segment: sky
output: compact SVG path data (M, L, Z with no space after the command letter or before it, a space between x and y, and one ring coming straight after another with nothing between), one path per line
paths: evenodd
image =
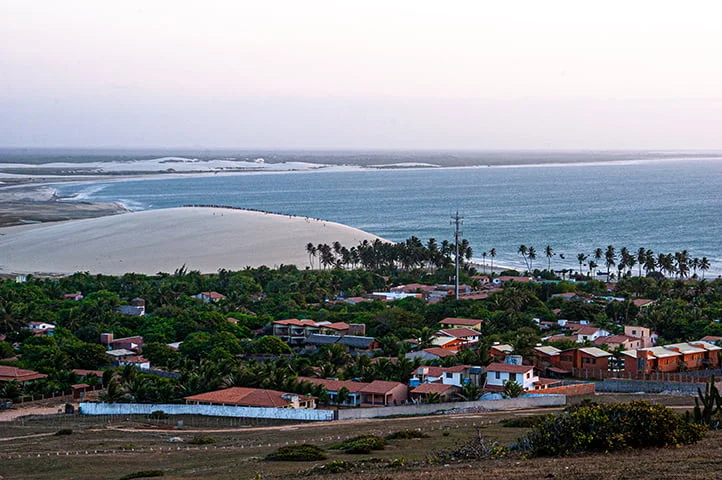
M722 5L715 1L481 1L368 0L360 1L194 1L0 0L0 147L127 147L321 149L722 149Z

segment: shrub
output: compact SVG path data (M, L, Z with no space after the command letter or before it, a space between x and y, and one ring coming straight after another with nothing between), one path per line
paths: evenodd
M325 460L327 457L323 450L318 446L310 444L301 444L299 445L290 445L281 447L274 452L266 456L265 461L310 461Z
M214 444L217 442L216 441L213 437L209 436L197 435L188 443L195 445L203 445Z
M477 428L477 436L466 443L451 450L442 451L434 453L436 462L446 462L452 460L477 460L489 458L499 458L505 456L508 452L508 448L504 446L500 445L496 442L487 440L481 433L481 429Z
M561 456L580 452L595 451L606 452L632 448L673 446L698 442L703 437L705 428L690 424L666 406L639 401L629 403L582 406L572 411L549 417L520 440L520 447L540 456Z
M423 438L427 438L430 436L418 430L402 430L400 431L394 432L386 436L386 440L409 439Z
M338 444L330 445L330 449L342 450L346 453L353 454L367 454L374 450L383 450L388 443L385 438L372 435L364 435L352 438Z
M548 417L548 415L530 415L528 416L523 416L505 419L501 421L501 426L508 428L532 428L537 426L544 422Z
M139 471L131 473L120 478L119 480L130 480L140 478L160 477L165 475L162 470L142 470L144 471Z
M157 410L152 412L148 415L149 420L150 419L155 419L157 420L166 419L170 417L161 410Z
M55 434L55 436L70 435L74 432L73 431L72 429L60 429L62 430L58 430Z

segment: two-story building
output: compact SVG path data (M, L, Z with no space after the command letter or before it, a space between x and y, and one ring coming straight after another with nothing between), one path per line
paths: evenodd
M485 389L501 391L504 387L505 382L516 382L526 391L535 389L535 384L539 382L539 377L534 374L534 367L526 365L516 365L504 363L492 363L486 367L486 380Z

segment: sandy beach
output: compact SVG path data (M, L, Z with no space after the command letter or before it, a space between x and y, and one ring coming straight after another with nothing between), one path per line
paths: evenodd
M314 244L339 242L349 248L364 240L375 241L377 236L337 223L292 216L225 208L187 207L138 212L87 219L0 228L0 273L68 274L78 271L116 275L131 272L149 274L174 271L183 265L188 269L211 273L223 268L234 270L265 265L273 268L283 264L293 264L302 269L309 265L309 257L304 247L310 242Z

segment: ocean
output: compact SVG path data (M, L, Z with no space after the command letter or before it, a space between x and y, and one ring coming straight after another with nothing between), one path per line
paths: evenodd
M58 194L88 201L120 201L133 210L165 208L191 204L225 205L326 219L359 228L393 241L401 241L413 235L425 241L432 236L440 241L453 238L452 216L457 210L463 217L462 235L470 242L477 260L493 247L498 252L494 263L522 267L524 262L517 253L519 245L534 246L539 257L534 264L544 268L548 262L542 250L549 244L556 254L552 259L552 268L578 268L576 253L591 254L595 248L613 245L618 249L625 246L633 253L641 247L667 253L687 249L692 257L707 257L713 264L706 277L722 274L722 160L688 158L679 160L603 163L443 168L381 169L324 172L252 173L233 175L215 175L57 185Z

